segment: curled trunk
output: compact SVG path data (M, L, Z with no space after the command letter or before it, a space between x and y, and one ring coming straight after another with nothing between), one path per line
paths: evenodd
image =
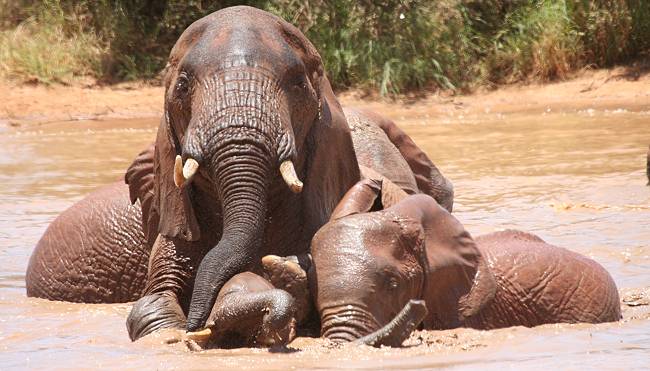
M404 340L408 338L413 330L422 322L427 313L426 305L423 300L410 300L400 312L386 325L380 329L370 334L355 341L356 343L368 345L376 347L382 346L387 346L396 347L401 346Z
M383 346L399 347L411 333L422 321L427 314L426 303L422 300L410 300L400 312L387 324L381 328L371 316L363 310L349 305L324 310L322 314L322 336L336 342L352 342L376 347Z

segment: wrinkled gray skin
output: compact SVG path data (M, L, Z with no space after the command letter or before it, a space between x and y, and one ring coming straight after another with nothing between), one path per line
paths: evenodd
M30 258L25 279L28 296L62 301L93 303L116 303L137 300L144 292L150 248L142 231L140 204L131 205L127 186L122 181L104 187L94 192L59 215L49 226L35 248Z
M212 335L207 339L202 339L199 347L216 348L263 347L288 344L295 336L295 318L296 304L292 296L285 291L275 288L266 280L260 276L250 272L245 272L236 275L225 284L218 295L205 327L212 329ZM148 309L147 306L163 307L166 315L175 317L183 313L173 313L178 307L170 304L164 293L146 296L135 304L133 313L147 313L151 318L147 321L136 322L137 324L156 328L159 321L166 321L165 317ZM146 328L129 327L129 331L137 333L144 333L153 332ZM130 337L136 337L131 332Z
M63 212L50 224L32 252L25 277L28 296L63 301L91 303L117 303L137 300L143 295L146 285L149 256L153 239L144 235L142 224L141 203L136 201L137 196L129 193L129 187L122 182L117 182L93 192ZM150 184L153 180L153 144L136 156L137 166L132 166L126 176L136 179L142 184ZM151 200L150 195L142 194L140 199L147 210Z
M316 307L320 315L322 335L335 341L352 341L375 331L388 323L410 299L423 299L429 312L422 325L428 329L446 329L462 326L484 329L521 325L530 327L546 323L569 322L606 322L619 320L621 316L618 292L615 283L604 268L592 260L568 250L548 244L535 235L517 231L497 232L473 239L455 218L426 195L403 196L399 199L384 196L387 181L363 180L351 189L334 212L331 221L318 231L312 242L312 264L309 275Z
M150 248L144 235L141 220L140 202L130 205L129 198L133 201L139 198L149 211L153 192L129 194L126 184L116 183L94 192L61 214L50 226L39 242L32 255L26 277L28 296L75 302L110 303L138 300L145 289ZM419 151L415 144L391 122L385 119L381 125L399 136L389 138L376 122L377 116L361 110L350 109L345 111L353 129L351 133L359 163L363 174L370 172L375 178L378 173L389 174L389 178L409 192L420 192L415 178L424 178L419 174L414 175L408 164L423 161L431 164L431 172L438 171L425 155L418 155L408 159L402 158L402 153L411 154ZM134 339L162 327L185 314L168 294L157 294L138 303L135 313L142 313L143 320L128 328L130 334ZM154 149L153 145L140 153L133 165L125 175L126 179L139 186L131 189L145 189L153 182L153 157ZM304 308L302 316L296 317L301 325L308 320L306 316L311 310L311 296L304 290L298 290L294 287L298 279L284 277L281 287L296 295L297 308ZM241 326L237 329L241 345L263 345L265 341L256 341L252 335L258 333L262 324L248 322L247 326ZM223 324L229 320L213 315L211 320ZM234 346L221 340L215 340L213 346ZM451 184L445 180L449 186L447 195L453 194ZM402 145L398 149L391 139ZM230 303L235 303L239 298L234 296ZM280 294L277 299L282 302L284 294ZM370 169L361 165L375 167Z

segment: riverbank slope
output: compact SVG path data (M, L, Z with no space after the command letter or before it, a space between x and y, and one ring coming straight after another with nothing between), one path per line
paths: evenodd
M572 79L555 83L506 86L492 91L482 91L469 95L454 95L443 93L431 94L415 98L390 99L363 95L358 91L349 91L338 94L342 105L370 108L397 121L408 120L446 121L456 118L468 119L510 113L538 113L563 111L590 110L598 111L623 109L637 111L650 110L650 75L645 71L636 71L620 67L611 69L584 71ZM13 126L36 125L52 122L83 120L102 120L120 118L136 118L160 116L163 108L163 87L139 83L128 83L102 87L90 86L64 86L18 85L5 81L0 83L0 89L5 93L0 106L0 124Z

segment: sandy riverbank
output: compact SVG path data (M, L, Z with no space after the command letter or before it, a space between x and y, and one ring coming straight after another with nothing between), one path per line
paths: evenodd
M470 118L494 114L517 113L535 113L582 110L614 110L624 107L628 110L643 111L650 109L650 74L631 73L622 67L606 70L584 71L572 80L554 83L508 86L492 91L482 91L469 95L432 94L416 99L406 99L393 100L364 96L358 91L344 92L338 95L342 104L366 107L384 114L396 120L446 120L452 118ZM17 85L7 82L0 82L0 89L5 93L0 104L0 124L18 126L62 121L149 117L161 115L163 106L163 88L142 83L127 83L106 87L62 86L47 87L43 86Z

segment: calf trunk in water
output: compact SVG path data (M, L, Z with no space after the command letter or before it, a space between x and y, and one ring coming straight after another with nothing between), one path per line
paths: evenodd
M410 300L400 312L395 317L392 321L380 329L366 336L356 340L354 343L368 345L376 347L385 346L397 347L401 345L405 339L409 337L411 333L423 320L427 313L426 305L423 300Z

